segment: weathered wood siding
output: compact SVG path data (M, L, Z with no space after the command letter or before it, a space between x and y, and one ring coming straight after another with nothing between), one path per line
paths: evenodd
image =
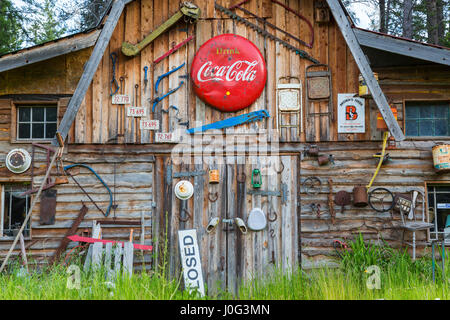
M109 88L112 77L112 62L109 54L115 52L119 55L115 78L125 77L124 93L130 95L132 103L148 107L152 106L151 100L154 96L154 84L158 76L185 62L186 66L161 82L160 92L164 93L178 86L180 80L177 76L189 73L192 60L198 48L205 42L214 36L226 33L233 33L246 37L258 47L266 60L268 71L268 79L266 87L259 99L247 109L231 114L221 112L206 105L193 94L191 81L187 81L178 91L159 103L154 118L161 121L160 131L165 132L175 129L177 124L173 113L162 113L160 108L167 109L171 104L180 108L179 115L184 121L190 120L191 126L209 123L233 116L261 109L267 109L272 117L266 121L253 123L239 128L244 131L249 128L276 128L276 86L283 76L297 77L301 80L303 88L302 100L304 121L306 125L305 69L311 62L301 58L278 43L263 37L253 30L216 11L212 1L200 0L195 2L202 10L201 17L196 24L179 23L141 51L140 55L130 58L121 54L121 45L123 41L137 43L172 15L180 7L178 2L164 0L137 0L127 5L118 23L76 120L75 129L68 141L76 143L104 143L117 134L117 116L124 110L123 106L112 105ZM358 93L358 68L333 18L330 23L320 24L314 22L314 8L313 1L288 0L283 2L306 17L314 26L314 47L310 49L286 38L281 32L267 29L277 36L298 46L323 63L330 65L333 77L333 98L335 102L337 92ZM306 23L280 6L266 0L250 2L243 7L265 18L272 23L309 43L311 35ZM338 137L335 122L329 128L326 117L316 117L309 129L314 140L367 140L368 134L345 137ZM124 117L125 143L153 143L153 132L140 132L138 120ZM191 35L195 35L194 40L153 67L151 62ZM282 141L306 141L305 132L298 136L295 129L282 129L281 136ZM327 103L316 104L312 106L318 112L326 111ZM149 67L148 85L144 86L144 65ZM286 116L285 123L298 123L294 116ZM226 0L220 0L218 4L227 7L233 2ZM253 23L259 24L254 18L246 17ZM138 85L138 93L136 98L135 89ZM336 114L336 103L333 107ZM239 15L243 12L236 10Z
M273 162L264 167L264 159L255 155L238 155L216 165L208 164L195 157L190 160L178 161L176 157L158 157L156 164L156 178L155 185L159 187L155 190L156 208L153 223L154 238L160 239L159 245L163 245L167 231L169 265L172 274L177 275L181 270L180 256L178 245L178 230L196 228L204 276L209 288L214 292L227 288L235 293L240 282L262 274L275 263L287 269L298 264L299 232L297 209L297 185L293 183L298 175L297 155L284 155L280 157L285 169L280 173L274 172L281 169L277 156L273 158ZM225 230L224 219L241 218L246 224L251 208L262 208L265 212L272 211L269 218L273 220L276 214L276 221L268 221L265 229L257 232L249 230L245 235L240 232L233 220L230 232ZM254 189L251 184L252 169L265 167L262 173L262 190L279 191L281 196L281 186L283 182L287 184L286 197L253 195L247 193ZM182 201L176 198L173 192L174 185L182 179L188 180L194 185L195 191L194 196L186 202L186 208L190 216L187 220L186 212L182 211ZM220 183L216 184L209 183L207 171L211 168L219 169ZM213 233L207 233L206 228L210 220L216 217L221 220ZM176 174L182 172L198 172L205 171L205 173L194 177L176 178ZM237 177L242 181L242 174L246 175L245 182L238 182ZM210 201L214 199L217 192L217 201Z

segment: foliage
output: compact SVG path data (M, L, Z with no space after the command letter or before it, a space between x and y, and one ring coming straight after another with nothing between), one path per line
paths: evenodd
M11 0L2 0L0 3L0 55L16 50L20 48L23 42L21 30L21 18L20 14L17 10L12 4Z

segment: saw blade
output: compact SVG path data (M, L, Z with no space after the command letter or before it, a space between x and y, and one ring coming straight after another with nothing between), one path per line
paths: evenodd
M311 56L306 52L300 49L295 47L292 45L261 28L244 18L241 17L226 8L219 5L215 2L215 8L220 11L229 16L233 19L243 24L257 32L265 37L270 39L279 43L288 49L296 53L301 57L306 59L316 64L320 64L320 62Z

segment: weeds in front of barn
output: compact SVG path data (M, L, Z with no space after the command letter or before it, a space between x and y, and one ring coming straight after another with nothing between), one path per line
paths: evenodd
M228 293L222 292L204 299L260 299L291 300L362 299L366 300L379 299L450 299L449 283L450 259L446 259L446 281L442 280L440 260L436 260L436 283L433 282L432 275L431 255L412 261L407 252L390 248L387 244L381 245L364 243L361 235L350 243L348 251L343 250L339 268L326 269L322 268L305 271L298 269L290 271L274 266L261 277L257 277L253 280L243 284L239 289L239 295L235 297ZM68 266L58 265L51 269L25 274L20 264L10 267L11 273L0 275L0 299L31 299L35 300L48 299L82 299L89 300L110 299L131 300L136 299L143 300L200 299L194 294L189 294L186 290L182 290L182 277L171 279L167 273L168 261L166 252L155 271L137 272L131 277L118 276L113 283L105 279L104 270L88 274L80 273L80 288L71 290L68 286L69 273ZM369 277L375 275L364 271L375 265L379 268L380 282L380 289L370 289L367 284ZM71 264L82 266L81 261L72 261Z

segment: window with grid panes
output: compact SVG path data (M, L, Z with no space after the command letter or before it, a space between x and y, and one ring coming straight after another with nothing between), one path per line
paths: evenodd
M422 136L426 136L430 137L435 136L450 136L450 114L449 110L450 106L450 102L434 101L427 102L417 101L409 101L405 103L405 132L406 136L415 137Z
M48 140L53 138L57 129L57 105L22 105L17 107L17 140Z

